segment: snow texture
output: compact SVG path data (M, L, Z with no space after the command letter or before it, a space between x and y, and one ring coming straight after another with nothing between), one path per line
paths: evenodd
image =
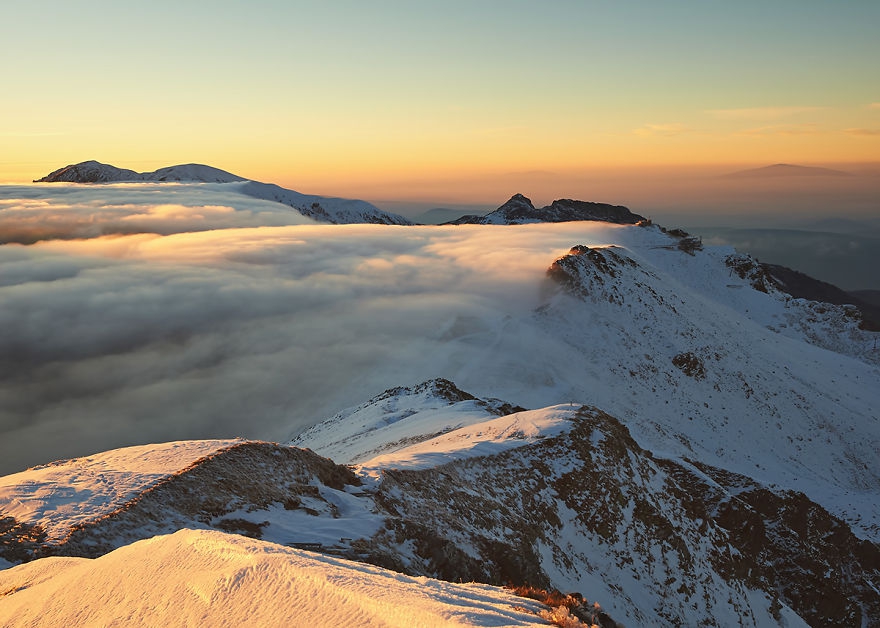
M184 530L135 543L96 559L48 558L0 572L0 624L10 628L27 626L58 627L112 625L139 626L439 626L547 626L536 614L543 606L498 588L475 584L455 584L424 578L410 577L378 568L213 531Z

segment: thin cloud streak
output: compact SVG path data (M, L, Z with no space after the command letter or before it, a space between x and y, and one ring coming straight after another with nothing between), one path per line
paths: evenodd
M642 127L633 130L634 134L642 136L665 136L670 137L692 132L693 130L685 125L680 123L669 123L665 124L647 124Z
M827 107L813 106L777 106L775 107L759 107L724 109L708 110L707 113L719 119L728 120L751 120L756 121L781 119L808 113L812 113L827 110Z
M862 136L876 136L880 135L880 129L858 128L851 128L849 129L845 129L844 132L851 135Z
M799 125L770 125L743 130L735 134L739 135L766 136L790 136L817 135L823 133L819 126L815 124L808 123Z

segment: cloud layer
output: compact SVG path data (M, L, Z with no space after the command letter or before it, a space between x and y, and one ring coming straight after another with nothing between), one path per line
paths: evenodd
M0 243L28 243L50 239L94 238L103 235L124 235L142 233L168 234L238 227L279 226L314 222L289 207L274 202L252 199L236 192L236 184L143 184L133 183L90 186L61 184L37 186L0 185Z
M254 199L217 199L211 189L178 187L165 196L145 200L142 188L123 189L110 207L100 188L18 188L4 211L25 211L38 224L69 218L58 238L29 245L5 244L0 253L0 474L35 464L128 444L189 438L237 436L277 439L387 388L440 376L467 381L475 353L509 332L540 303L546 267L572 245L608 242L616 227L598 224L485 228L291 225L278 227L216 229L233 218L278 217ZM86 239L63 239L118 228L129 215L167 227L216 227L191 233L107 235ZM543 340L522 335L524 347Z

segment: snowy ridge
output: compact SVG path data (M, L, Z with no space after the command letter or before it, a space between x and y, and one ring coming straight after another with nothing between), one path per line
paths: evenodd
M0 513L7 517L13 517L18 523L42 527L48 542L56 542L66 536L72 527L101 517L117 509L127 501L170 476L178 473L208 456L229 448L241 441L235 440L215 440L211 441L183 441L152 445L135 446L96 454L88 457L61 461L32 468L19 473L0 477Z
M178 468L156 480L153 475L141 475L144 466L125 449L106 454L128 473L82 475L77 470L90 465L88 461L73 460L61 465L55 476L59 494L68 495L72 486L78 490L70 500L75 506L55 507L50 499L48 512L25 512L18 517L8 516L0 520L0 556L14 562L50 555L98 556L140 539L170 533L182 528L213 528L281 543L316 542L343 546L342 537L350 541L376 533L382 519L374 515L370 499L358 499L347 493L362 483L350 470L308 451L255 441L237 441L220 448L208 440L173 444L173 449L189 451L203 450L213 452L185 466L185 456L167 456L167 469ZM8 491L22 500L31 492L37 501L52 488L36 488L18 473L7 478ZM146 458L156 449L168 451L169 447L151 446L144 448ZM324 523L312 531L317 519ZM82 505L95 506L92 513ZM109 492L115 500L102 495Z
M495 455L509 449L520 447L563 433L568 430L575 415L575 407L565 405L516 413L447 431L430 439L415 443L377 456L363 462L360 466L363 471L375 473L389 469L422 469L434 467L456 460Z
M496 399L479 399L459 389L449 380L435 379L410 388L401 387L387 390L361 405L343 411L303 432L288 443L293 446L307 447L342 464L355 464L382 453L389 453L465 426L483 422L490 418L512 413L524 409Z
M21 626L65 627L81 625L172 626L365 626L548 626L537 614L546 607L498 588L475 584L458 584L412 577L374 567L218 532L183 530L172 535L141 541L93 560L80 558L48 559L0 572L0 623L11 628Z

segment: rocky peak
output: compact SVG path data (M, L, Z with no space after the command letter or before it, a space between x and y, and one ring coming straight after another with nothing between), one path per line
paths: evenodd
M513 211L535 211L535 207L530 199L522 194L518 193L513 196L496 211L512 212Z
M449 224L517 224L547 222L596 221L610 222L617 224L635 224L646 219L641 216L633 213L627 208L623 206L569 199L559 199L547 206L535 208L530 199L521 194L516 194L496 210L483 216L465 216Z

